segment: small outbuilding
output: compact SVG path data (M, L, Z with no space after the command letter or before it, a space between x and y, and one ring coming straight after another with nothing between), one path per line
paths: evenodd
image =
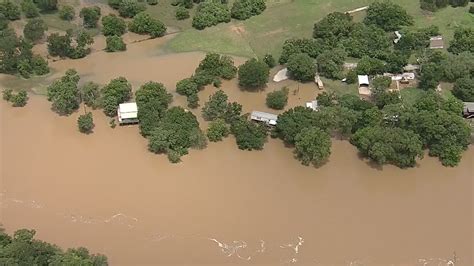
M464 118L468 118L470 119L474 118L474 102L464 102L463 116Z
M393 42L395 43L395 44L399 42L402 37L401 33L399 31L395 31L396 40L395 38Z
M252 111L251 114L250 119L254 121L261 122L262 122L268 125L275 126L277 123L278 117L279 116L274 114L257 111Z
M443 49L444 47L444 41L442 36L435 36L430 38L430 49Z
M280 82L288 79L289 78L288 73L288 69L286 68L283 69L277 72L273 78L273 81L276 82Z
M318 101L316 100L312 100L314 101L307 102L306 105L307 108L311 108L312 110L317 111L319 107L318 105Z
M359 94L363 96L369 96L371 95L371 91L369 85L370 85L369 81L369 77L366 75L358 75L359 90Z
M323 90L324 89L324 85L319 75L315 75L315 76L314 80L320 90Z
M120 104L117 111L118 119L120 125L129 124L134 124L139 122L138 117L138 108L136 103L134 102L130 102L132 103L124 103Z

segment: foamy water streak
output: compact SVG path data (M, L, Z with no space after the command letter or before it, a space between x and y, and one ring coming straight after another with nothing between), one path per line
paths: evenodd
M208 240L215 242L219 247L224 254L228 257L230 257L234 255L238 257L240 259L248 261L251 260L251 256L245 257L244 257L239 254L239 250L241 249L245 249L247 247L247 243L244 241L239 240L235 241L234 241L230 244L228 244L221 242L214 238L208 238Z

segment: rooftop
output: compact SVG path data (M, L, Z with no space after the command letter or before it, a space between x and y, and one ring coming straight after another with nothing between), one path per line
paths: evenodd
M369 79L368 75L358 75L358 78L359 86L364 85L368 86L369 84Z
M430 49L443 49L444 47L444 41L442 36L435 36L430 38Z

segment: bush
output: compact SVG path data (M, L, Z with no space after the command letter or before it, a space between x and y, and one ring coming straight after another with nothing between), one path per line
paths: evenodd
M40 10L44 12L49 12L57 10L57 8L58 0L38 0L34 1Z
M270 108L278 110L283 110L286 105L288 101L288 97L289 89L285 87L281 89L273 92L268 93L266 99L266 105Z
M75 10L72 6L68 5L63 5L59 10L59 17L63 20L70 21L74 19L75 17Z
M142 12L135 16L132 21L129 25L129 31L140 34L149 34L153 38L164 36L166 32L166 26L160 21L152 17L148 14Z
M158 4L158 0L147 0L146 2L150 5L157 5Z
M45 32L48 28L46 24L43 20L38 18L34 18L34 19L29 20L25 26L23 31L25 38L33 42L40 40L44 37Z
M245 20L253 16L259 15L260 14L266 9L266 5L264 0L236 0L233 4L231 11L231 17L240 20Z
M13 90L11 89L4 89L2 92L2 96L3 100L7 101L7 102L11 100L13 96Z
M107 36L106 41L106 51L109 52L125 51L126 49L126 45L123 40L120 36L115 36L115 35L113 36Z
M85 133L88 134L92 132L93 128L94 128L93 117L91 112L86 113L88 114L81 115L79 116L77 121L78 125L78 128L81 133Z
M112 14L102 17L102 24L103 26L102 31L105 36L110 36L114 35L119 36L123 35L126 31L127 26L125 20Z
M193 27L200 30L204 29L204 28L213 26L223 22L230 22L231 18L231 15L226 5L214 2L204 2L199 4L197 8L195 16L193 17L192 24Z
M230 131L227 125L223 119L216 119L209 124L209 127L207 133L208 139L212 142L222 141L221 140L229 135Z
M20 19L21 16L20 7L11 1L9 0L5 0L0 3L0 14L3 14L4 17L11 21Z
M80 100L80 93L77 86L80 78L76 71L74 69L70 69L66 71L64 76L59 79L54 81L47 89L47 93L48 101L52 102L52 109L56 112L61 115L68 115L70 114L79 108Z
M114 9L118 10L122 1L123 0L108 0L107 2L110 7Z
M209 97L209 101L205 103L204 107L202 109L202 114L205 120L210 121L219 118L223 118L227 108L227 104L228 96L222 90L218 90L217 92L213 94Z
M269 75L269 68L264 62L256 60L254 58L247 61L239 67L238 74L239 86L248 89L258 89L264 87L268 81Z
M140 3L135 0L122 0L119 5L118 11L119 11L120 16L124 17L125 18L132 18L136 16L137 14L146 10L146 8L144 4Z
M82 8L80 12L80 17L84 19L83 20L84 27L89 28L95 28L97 27L97 23L101 15L101 11L100 7L96 6L91 6L93 7L86 7Z
M49 71L48 63L45 59L38 55L33 55L30 62L31 66L32 66L33 74L38 75L44 75L50 72Z
M27 103L28 99L29 99L26 91L21 91L16 94L13 93L12 90L5 90L3 95L3 99L8 101L11 102L13 107L24 107Z
M313 80L316 73L316 66L312 58L308 54L302 53L291 55L288 61L287 67L291 78L302 82L309 81Z
M176 10L175 16L178 20L182 20L186 19L190 17L189 11L184 7L183 6L179 6Z
M474 14L474 6L471 6L469 9L469 13Z
M386 31L392 31L399 30L403 26L408 26L413 25L414 21L413 17L410 16L404 8L390 1L385 1L381 2L375 2L370 5L367 11L367 14L363 22L367 25L374 25L383 29Z
M452 92L454 96L461 100L465 102L474 102L474 77L472 78L461 78L457 80L456 81L454 85L453 90Z
M32 0L23 0L21 4L21 8L23 12L27 18L34 18L39 16L39 10Z
M276 62L272 55L270 54L266 54L264 57L263 61L266 63L269 68L272 68L276 66Z
M231 124L231 133L235 136L238 147L242 150L261 150L267 140L267 132L266 128L262 125L252 122L242 118L241 118Z

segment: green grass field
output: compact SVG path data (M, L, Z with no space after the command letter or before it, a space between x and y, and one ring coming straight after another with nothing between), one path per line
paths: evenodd
M179 28L183 31L167 45L166 49L173 52L200 51L226 53L245 57L262 56L266 53L272 53L275 57L279 55L282 44L286 39L294 37L311 37L314 23L330 13L336 11L347 11L370 4L374 0L268 0L267 9L260 15L244 21L233 21L200 31L195 30L191 28L191 19L184 21L178 22L172 17L174 8L169 4L170 0L165 0L148 11L164 21L168 25ZM415 19L415 27L421 27L429 25L437 25L447 40L452 39L455 27L461 25L474 27L474 16L468 13L468 7L456 8L449 7L434 13L425 12L420 9L418 0L397 0L396 2L404 7ZM357 21L362 20L364 13L354 15Z

